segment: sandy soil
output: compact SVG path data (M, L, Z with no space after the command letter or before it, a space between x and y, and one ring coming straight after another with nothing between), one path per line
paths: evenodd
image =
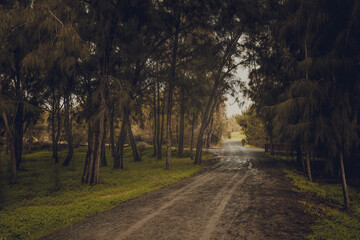
M297 201L300 196L291 190L292 184L284 176L274 162L261 151L263 150L241 147L239 141L228 141L223 149L212 150L219 155L206 170L195 176L160 190L122 204L115 208L47 236L42 239L163 239L275 239L304 239L312 221L311 217L305 214Z

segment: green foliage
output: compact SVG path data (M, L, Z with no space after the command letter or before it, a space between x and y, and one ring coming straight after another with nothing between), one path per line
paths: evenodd
M101 167L99 184L95 186L81 185L80 177L82 173L86 150L84 146L75 151L73 161L66 167L52 163L52 153L48 151L43 151L30 154L24 156L23 170L19 172L18 184L14 185L5 184L7 176L5 172L1 172L2 184L1 188L3 196L1 200L0 221L1 230L0 237L11 239L21 239L36 238L113 207L122 202L134 198L176 182L199 171L201 167L193 164L189 158L179 158L173 157L173 168L170 172L163 169L163 162L152 157L152 147L145 147L142 156L143 162L132 162L130 148L125 148L125 170L115 170L109 167ZM60 159L65 159L67 152L62 150L59 154ZM111 159L110 153L107 151L107 159Z
M250 108L249 110L241 115L237 115L236 118L237 123L239 124L246 136L246 139L248 142L252 140L265 140L267 137L263 121L261 120L256 112L253 108Z
M349 194L352 205L352 210L349 212L345 212L341 209L343 205L343 198L341 184L321 184L308 181L306 177L301 175L299 172L293 170L285 169L286 176L290 178L296 187L295 191L315 193L320 200L320 203L299 201L304 207L306 212L319 217L311 228L311 232L308 237L309 240L319 240L356 239L360 236L360 194L359 190L351 187L349 187Z

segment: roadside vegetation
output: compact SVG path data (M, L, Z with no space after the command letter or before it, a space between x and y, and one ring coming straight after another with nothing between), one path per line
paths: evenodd
M86 147L75 148L73 160L67 167L51 163L52 151L39 151L24 155L23 167L19 173L19 182L15 185L5 184L7 178L4 166L1 172L2 186L0 216L0 239L23 239L36 238L62 228L97 213L102 212L115 206L122 202L132 199L174 183L182 179L190 176L201 170L200 165L194 165L189 157L189 151L185 151L183 159L175 156L177 151L173 150L173 167L171 171L165 171L163 161L156 160L152 155L152 146L148 146L141 152L142 162L132 162L132 154L130 146L125 148L124 171L118 171L110 167L100 166L100 176L98 185L93 187L86 185L79 184L80 181L78 177L83 171L83 160L86 154ZM59 152L59 157L65 157L68 151L64 150ZM105 152L110 158L110 151ZM208 158L209 154L203 157Z
M297 201L303 206L305 212L311 214L317 219L311 229L311 233L306 237L310 240L320 240L324 239L331 240L336 240L340 239L345 240L349 240L358 239L360 235L360 193L359 189L349 186L349 195L352 205L351 211L344 211L343 207L344 205L343 192L341 184L331 184L323 182L319 183L315 182L310 182L302 173L288 167L283 169L287 177L291 179L295 187L293 190L297 191L309 196L305 198L307 200L301 200Z

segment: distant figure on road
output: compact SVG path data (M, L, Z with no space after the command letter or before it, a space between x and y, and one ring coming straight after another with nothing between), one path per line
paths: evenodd
M246 139L242 139L241 141L243 147L244 146L246 141L244 140Z

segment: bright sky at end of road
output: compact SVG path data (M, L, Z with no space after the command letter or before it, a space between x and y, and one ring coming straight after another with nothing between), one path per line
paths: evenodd
M231 117L233 115L240 114L245 111L248 107L250 105L251 101L243 96L239 91L238 96L238 97L241 102L245 102L246 103L241 106L239 106L239 102L238 104L233 97L229 95L225 96L229 99L225 102L226 106L226 111L227 117ZM239 67L236 75L240 78L242 82L244 82L248 83L249 79L248 78L248 73L249 73L248 69L247 69L243 67Z

